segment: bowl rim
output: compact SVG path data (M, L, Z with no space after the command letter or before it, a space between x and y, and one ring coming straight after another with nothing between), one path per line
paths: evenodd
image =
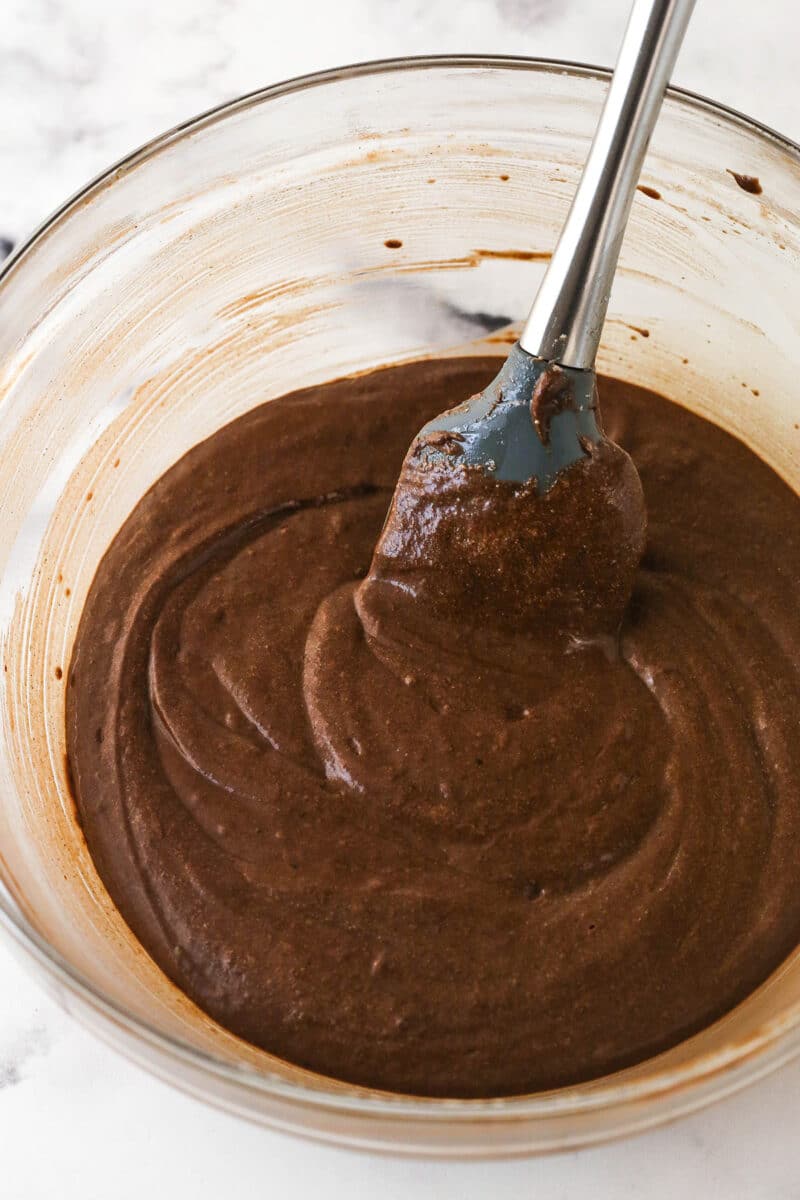
M701 1089L711 1099L729 1093L800 1054L800 1000L742 1040L691 1059L680 1066L624 1081L614 1074L591 1082L590 1091L576 1095L575 1086L527 1095L479 1099L451 1099L379 1092L334 1080L326 1091L326 1076L318 1074L319 1086L295 1082L248 1065L235 1065L163 1031L107 996L45 939L27 919L0 880L0 930L48 976L116 1026L167 1057L235 1086L305 1106L365 1117L424 1120L436 1122L527 1121L584 1114L614 1106L652 1101L676 1092ZM174 142L251 107L298 92L347 79L421 70L450 69L516 70L608 81L612 70L596 65L544 57L468 54L443 54L371 60L300 75L247 93L213 107L166 130L125 155L81 187L14 248L0 268L0 288L18 270L31 250L94 192L120 178ZM691 90L670 86L666 95L683 106L710 114L784 151L800 165L800 145L765 124Z

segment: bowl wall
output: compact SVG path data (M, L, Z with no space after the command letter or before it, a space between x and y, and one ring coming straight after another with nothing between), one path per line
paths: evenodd
M334 72L246 98L157 141L93 184L42 230L0 276L0 630L4 668L0 698L0 916L19 947L67 1007L130 1055L184 1088L251 1118L349 1144L453 1155L518 1153L581 1144L667 1119L752 1079L800 1049L800 954L724 1020L663 1056L604 1080L536 1097L488 1102L414 1100L369 1093L304 1072L240 1042L204 1015L162 976L123 923L100 882L75 820L65 764L64 709L71 649L84 599L104 549L145 490L192 445L251 407L295 387L468 343L502 354L508 345L503 332L476 342L490 326L523 319L575 187L607 83L601 71L519 61L428 60ZM788 143L702 101L672 93L665 105L642 180L661 197L637 194L605 331L600 368L653 387L738 434L800 491L800 407L797 397L800 331L795 301L800 244L800 156ZM729 170L761 177L762 196L738 188Z

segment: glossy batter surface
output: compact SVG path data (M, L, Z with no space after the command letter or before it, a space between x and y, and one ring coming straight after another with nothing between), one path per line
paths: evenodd
M488 383L499 360L471 358L409 365L297 393L257 408L190 452L141 500L103 559L87 601L68 678L68 748L79 816L100 874L129 925L166 973L202 1007L239 1035L295 1063L357 1083L427 1095L484 1096L534 1091L598 1076L656 1053L713 1021L760 983L800 940L800 612L795 601L800 564L800 500L734 438L653 394L601 379L604 427L633 456L641 475L649 517L647 544L619 635L570 641L568 619L557 658L543 658L530 631L430 610L431 622L394 622L372 581L362 588L408 443L427 419ZM507 497L510 507L541 502L520 493Z

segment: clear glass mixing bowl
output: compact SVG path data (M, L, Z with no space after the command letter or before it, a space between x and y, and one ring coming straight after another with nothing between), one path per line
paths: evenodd
M378 1094L312 1075L241 1043L200 1012L162 976L119 918L94 869L76 823L65 768L64 705L71 646L86 592L105 547L145 489L191 445L257 403L293 387L464 343L492 324L522 319L566 211L607 84L605 71L522 59L441 59L367 64L279 85L216 110L160 138L105 174L64 207L6 265L0 277L0 624L4 668L0 701L0 921L20 952L52 993L85 1024L156 1074L213 1103L271 1125L350 1145L452 1156L526 1153L580 1145L671 1119L761 1076L800 1050L800 953L724 1020L666 1054L608 1078L546 1094L491 1101L445 1101ZM772 132L696 97L673 91L665 104L642 181L661 196L637 195L606 328L600 367L661 390L737 433L800 489L800 439L796 379L800 356L796 287L800 246L800 150ZM730 170L760 177L764 194L751 195L736 185ZM503 333L483 343L502 354Z

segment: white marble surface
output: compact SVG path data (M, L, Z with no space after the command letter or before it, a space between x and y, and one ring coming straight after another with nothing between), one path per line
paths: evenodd
M714 1108L659 1131L611 1146L529 1162L457 1165L382 1159L303 1144L214 1112L144 1075L85 1033L48 1001L0 945L0 1196L5 1200L131 1200L144 1194L160 1197L365 1196L437 1198L527 1195L539 1198L699 1197L703 1200L796 1200L800 1195L800 1062ZM88 178L150 136L201 109L280 78L348 61L394 55L450 51L524 53L611 63L628 0L417 0L308 0L303 4L248 0L2 0L0 10L0 235L17 241ZM726 102L800 140L800 85L796 63L800 16L795 0L700 0L675 81Z

